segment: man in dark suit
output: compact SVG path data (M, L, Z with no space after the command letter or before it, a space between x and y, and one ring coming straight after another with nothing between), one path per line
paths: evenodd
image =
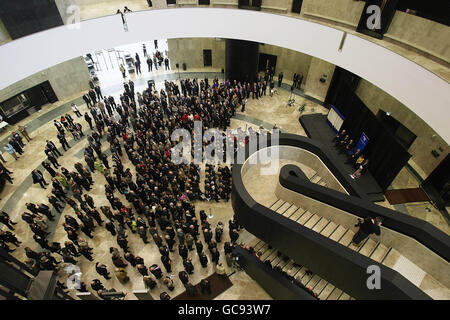
M93 103L94 104L98 103L97 102L96 92L92 89L89 91L89 95Z
M96 85L94 89L97 96L98 100L103 99L104 99L102 94L101 89L99 85Z
M160 279L162 276L163 275L161 270L157 264L153 264L149 269L151 273L155 276L156 279Z
M183 265L185 269L188 274L192 274L194 271L194 267L191 261L191 258L190 258L183 260Z
M45 186L49 184L45 181L43 174L42 173L42 172L36 169L32 171L32 176L33 182L34 184L39 183L43 189L47 189L46 188Z
M148 71L151 72L152 70L152 63L153 65L152 59L149 55L147 58Z
M98 262L96 262L96 271L106 279L108 280L112 278L110 276L109 278L109 273L106 266Z
M200 283L201 286L201 290L202 294L210 295L211 293L211 287L210 282L206 279L202 279Z
M90 97L88 93L87 93L82 96L84 97L82 97L86 104L87 104L88 108L92 107L92 103Z

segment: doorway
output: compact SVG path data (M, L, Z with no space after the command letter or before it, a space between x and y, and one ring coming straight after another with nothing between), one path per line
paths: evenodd
M276 69L277 57L278 56L268 54L260 53L259 56L259 64L258 71L266 71L267 69L272 70L272 67L274 71Z
M205 67L210 66L212 66L212 50L208 49L204 49L203 52L203 57L204 65Z

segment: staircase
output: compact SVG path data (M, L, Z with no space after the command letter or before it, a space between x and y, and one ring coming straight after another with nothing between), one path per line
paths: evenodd
M320 300L355 300L350 296L323 279L316 275L306 275L307 268L296 264L292 259L285 261L283 259L284 254L279 254L278 250L270 247L267 243L255 237L255 238L245 245L253 247L255 252L261 252L260 260L263 262L269 260L273 268L278 266L288 274L296 279L301 281L304 286L311 288Z

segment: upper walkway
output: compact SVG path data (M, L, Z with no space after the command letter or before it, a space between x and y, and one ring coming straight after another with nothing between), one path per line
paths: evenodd
M450 61L444 57L435 55L424 49L416 47L392 37L386 37L382 40L376 39L357 32L355 27L348 23L344 23L340 20L331 18L323 15L313 13L304 8L300 14L291 12L292 0L286 0L282 1L263 1L261 11L274 14L281 15L312 22L337 29L359 37L377 44L394 52L412 61L445 80L450 83ZM84 21L106 16L115 15L119 8L122 12L125 5L134 12L149 10L156 10L185 7L218 8L229 8L234 9L238 8L238 0L211 0L211 5L198 5L198 1L192 0L177 0L177 5L167 5L166 0L153 0L151 9L146 0L130 0L126 1L118 0L101 1L89 0L71 0L77 7L77 11L68 11L79 14L80 21ZM7 39L0 43L1 45L12 40ZM277 5L269 5L264 3L274 2ZM354 6L364 6L363 2ZM434 22L430 21L431 24L438 24Z

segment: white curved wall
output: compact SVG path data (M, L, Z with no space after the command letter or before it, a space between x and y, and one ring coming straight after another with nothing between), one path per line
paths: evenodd
M450 129L448 123L450 112L450 85L444 80L411 61L385 48L353 35L348 35L343 50L338 51L343 32L332 28L294 18L266 13L235 9L195 8L184 8L135 12L126 15L129 31L125 33L119 15L109 16L81 22L79 29L70 29L67 25L28 36L8 43L0 47L0 89L42 70L67 60L99 49L110 48L124 44L164 38L209 37L231 38L255 41L279 46L302 52L330 62L346 69L373 83L411 109L450 144Z

